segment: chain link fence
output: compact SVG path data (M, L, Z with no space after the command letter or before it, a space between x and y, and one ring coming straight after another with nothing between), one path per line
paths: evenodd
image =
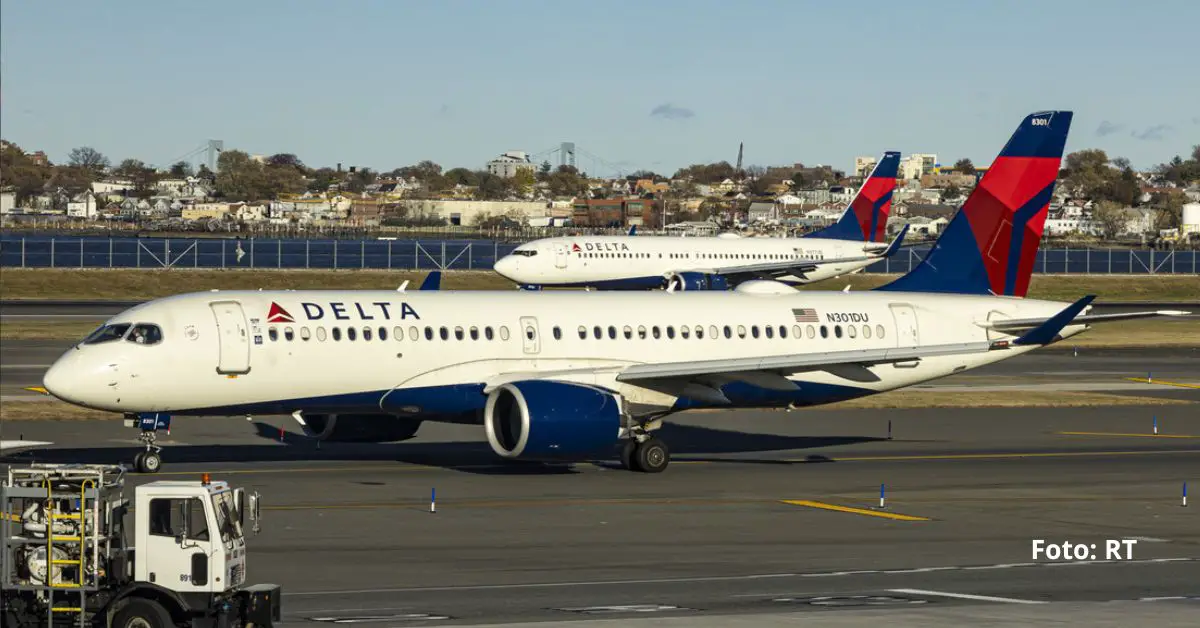
M0 267L43 268L173 268L312 269L491 270L496 260L510 253L519 244L485 240L404 240L256 239L53 237L0 236ZM1038 252L1034 272L1054 274L1200 274L1200 250L1111 249L1043 249ZM912 247L867 268L866 273L905 273L919 263L930 247Z

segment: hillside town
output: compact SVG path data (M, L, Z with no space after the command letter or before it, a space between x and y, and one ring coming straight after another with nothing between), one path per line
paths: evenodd
M505 151L478 169L444 167L429 161L384 172L358 166L309 167L293 154L255 155L235 150L211 151L209 161L196 168L184 160L160 169L131 158L114 165L94 147L76 148L64 164L51 163L46 155L0 140L0 215L7 230L33 224L43 228L99 227L173 231L284 232L299 235L341 226L385 230L421 227L444 227L462 231L499 228L568 227L578 230L642 229L690 234L708 234L723 230L752 230L759 233L802 233L830 224L842 214L879 157L861 155L845 170L826 165L740 166L724 162L687 166L669 176L642 170L624 176L594 177L569 163L538 162L522 151ZM1193 246L1200 240L1200 145L1185 159L1179 156L1150 170L1137 171L1123 158L1111 158L1100 150L1081 150L1066 156L1045 228L1048 237ZM936 154L902 154L889 229L894 234L907 222L914 237L936 237L987 170L964 158L945 166Z

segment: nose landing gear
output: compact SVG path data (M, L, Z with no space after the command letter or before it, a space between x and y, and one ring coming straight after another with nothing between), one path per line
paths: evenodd
M145 445L145 451L137 453L133 462L136 472L151 474L159 471L162 463L161 456L162 447L155 444L158 430L163 429L169 430L171 416L159 413L143 413L134 415L126 415L125 422L126 427L138 427L141 431L137 439Z

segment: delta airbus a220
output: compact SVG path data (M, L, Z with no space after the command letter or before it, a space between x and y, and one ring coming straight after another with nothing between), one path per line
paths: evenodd
M837 223L800 238L768 238L605 236L574 236L547 238L523 244L494 264L495 272L529 290L545 287L585 287L609 290L665 288L674 291L697 290L726 290L749 280L770 279L793 284L810 283L861 270L893 254L900 248L907 226L889 246L883 242L899 165L899 152L885 152Z
M136 460L143 471L160 468L154 432L169 415L293 414L314 438L332 441L394 442L412 437L424 420L478 424L494 452L504 459L585 460L618 453L626 469L657 473L668 467L669 449L654 433L666 415L692 408L795 408L852 399L922 383L1017 356L1084 331L1094 322L1174 313L1152 312L1087 316L1091 295L1072 303L1025 299L1072 113L1058 111L1027 116L929 254L912 272L879 289L855 293L798 291L773 281L748 282L731 292L441 291L268 290L194 293L155 300L120 313L60 358L43 377L46 390L69 403L137 416L147 448Z

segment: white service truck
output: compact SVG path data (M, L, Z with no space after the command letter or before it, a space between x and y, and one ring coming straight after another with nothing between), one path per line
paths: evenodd
M260 499L222 481L210 481L207 473L194 481L156 481L134 487L132 510L125 491L125 468L112 465L38 464L9 468L6 482L0 489L2 553L0 624L5 628L61 627L100 628L268 628L281 620L281 586L245 584L247 554L243 525L247 514L259 532Z

